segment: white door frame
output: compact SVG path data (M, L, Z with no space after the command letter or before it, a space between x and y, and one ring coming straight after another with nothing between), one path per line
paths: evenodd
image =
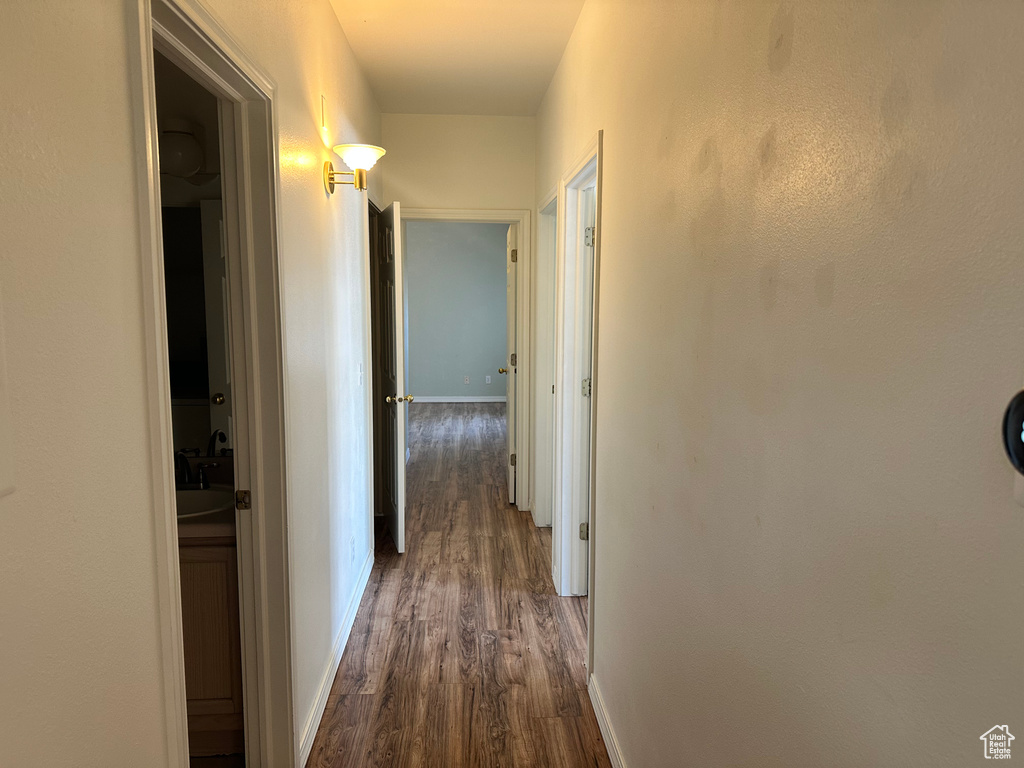
M554 315L555 284L558 225L558 190L556 186L538 202L537 241L534 253L532 293L533 301L532 325L534 358L533 417L531 421L534 439L532 468L531 509L535 526L551 528L554 491L553 475L554 423L554 342L555 338ZM542 303L545 311L542 317Z
M597 371L597 301L599 281L602 134L598 133L582 154L562 176L558 190L556 277L555 352L556 395L554 425L555 432L552 525L552 576L557 593L561 595L590 595L593 585L593 556L595 536L594 501ZM596 186L596 211L597 237L594 248L593 292L588 298L579 278L578 263L584 224L578 215L582 199L581 190ZM591 364L585 372L582 366L582 345L590 341ZM589 522L589 540L585 546L579 545L579 525ZM591 397L583 397L580 385L583 378L592 379ZM584 338L588 330L582 326L588 309L592 318L589 340ZM591 618L588 634L592 639L593 598L589 602ZM590 426L588 440L584 426L588 410Z
M292 706L284 422L285 402L277 242L279 181L273 82L255 65L214 18L196 0L136 0L132 4L130 66L133 90L147 366L147 382L156 560L168 758L170 765L188 766L187 723L169 389L154 66L154 46L220 99L222 158L234 364L241 373L233 378L248 412L235 415L236 454L250 469L251 511L236 512L247 766L294 766L296 759Z
M531 211L523 209L449 209L403 208L402 217L403 227L407 221L441 221L471 223L495 223L516 225L517 239L517 326L516 330L518 379L516 389L516 434L517 468L515 493L517 508L524 511L531 510L532 426L531 396L532 386L531 328L532 308L531 275L532 271L532 250Z

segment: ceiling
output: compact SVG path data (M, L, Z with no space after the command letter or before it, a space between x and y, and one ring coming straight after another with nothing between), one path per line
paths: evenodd
M573 29L584 0L374 0L331 0L353 49L362 66L383 112L401 113L507 115L535 115Z

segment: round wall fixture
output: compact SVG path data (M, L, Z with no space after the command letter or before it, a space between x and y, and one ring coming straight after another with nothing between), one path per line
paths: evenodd
M168 119L161 128L159 140L160 172L182 178L189 178L198 173L203 163L203 149L196 137L190 123L186 120Z
M1015 395L1009 403L1005 412L1003 423L1003 440L1005 449L1010 462L1019 473L1024 474L1024 389Z

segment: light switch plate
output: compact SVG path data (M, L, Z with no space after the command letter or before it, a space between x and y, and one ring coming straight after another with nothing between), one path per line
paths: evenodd
M10 494L15 490L14 477L14 445L13 424L10 413L7 371L6 365L3 320L3 312L2 301L0 301L0 497Z

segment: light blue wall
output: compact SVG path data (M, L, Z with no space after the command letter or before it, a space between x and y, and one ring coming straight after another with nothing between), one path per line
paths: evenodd
M408 391L419 397L505 396L506 379L496 371L506 362L506 236L508 224L408 221L405 226L404 248L408 329ZM486 375L493 377L490 385L484 384ZM470 385L464 383L464 376L470 376Z

